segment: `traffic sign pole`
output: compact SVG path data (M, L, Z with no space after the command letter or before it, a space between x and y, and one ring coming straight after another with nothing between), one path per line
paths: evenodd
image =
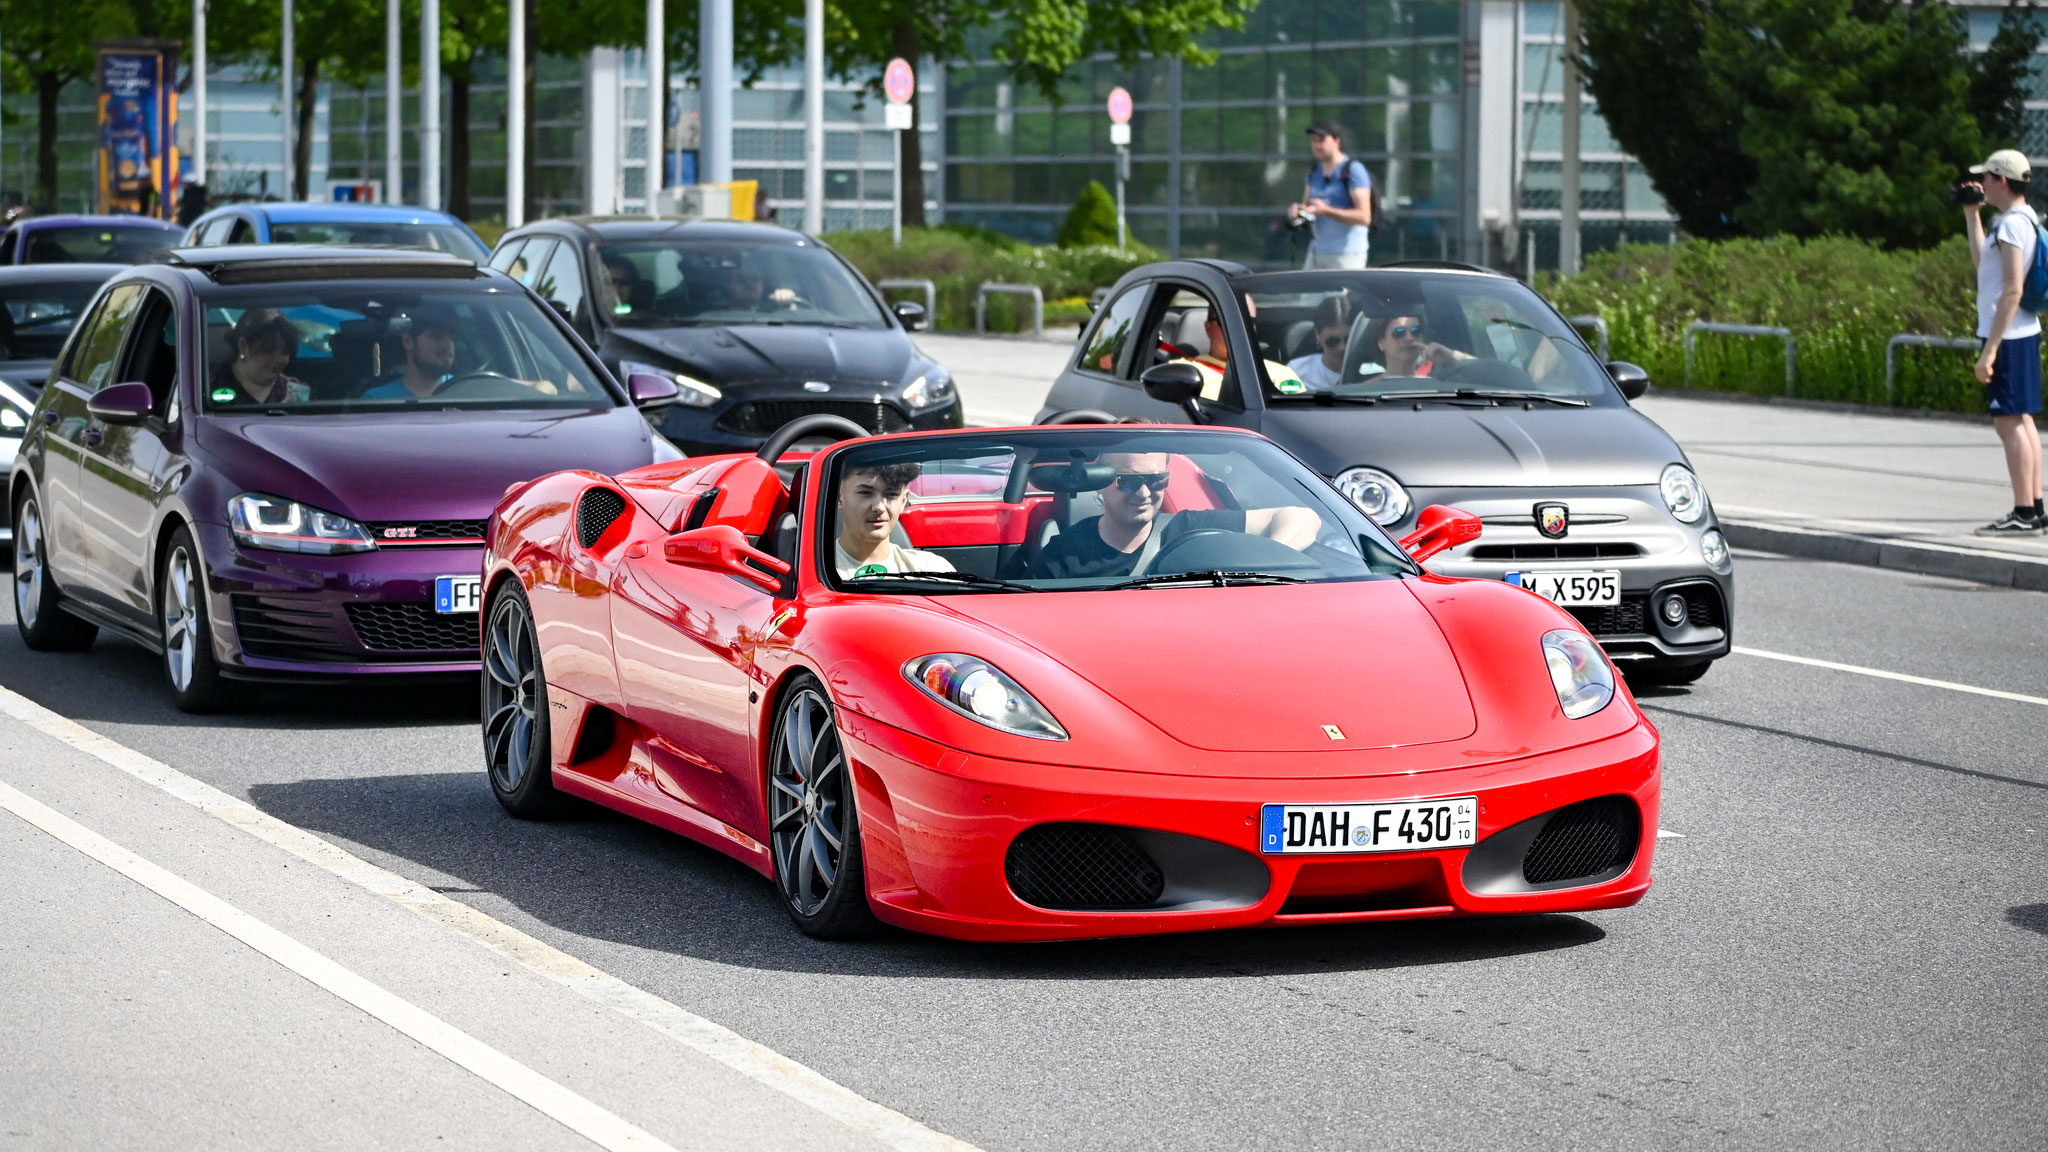
M885 106L886 126L891 130L894 154L892 205L892 246L900 247L902 227L903 205L902 133L914 127L914 112L911 103L915 96L915 75L910 63L902 58L894 58L886 66L883 81L884 92L887 102Z
M1132 100L1127 90L1119 86L1110 91L1107 102L1107 111L1111 121L1109 138L1116 150L1116 193L1117 243L1120 251L1127 249L1126 198L1126 184L1130 174L1130 158L1129 147L1131 136L1130 121L1132 113Z

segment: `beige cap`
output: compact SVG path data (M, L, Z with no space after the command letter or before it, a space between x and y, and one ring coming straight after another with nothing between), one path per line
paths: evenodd
M2030 163L2024 153L2011 149L2003 149L1993 152L1984 163L1970 167L1969 172L1995 174L2007 179L2025 181L2030 179Z

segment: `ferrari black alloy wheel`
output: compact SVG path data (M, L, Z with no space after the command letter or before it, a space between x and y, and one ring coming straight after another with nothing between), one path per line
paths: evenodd
M510 582L491 601L483 637L481 691L482 731L489 781L499 803L516 818L542 818L559 813L563 799L553 786L550 759L550 724L546 687L532 612L521 588Z
M39 502L34 494L25 494L14 510L13 566L17 628L27 648L39 651L67 651L88 648L97 636L98 628L59 609L56 585L49 575Z
M771 844L776 882L787 910L804 933L821 938L847 938L867 934L876 925L867 899L851 773L826 696L816 681L805 677L784 698L772 741L768 793Z

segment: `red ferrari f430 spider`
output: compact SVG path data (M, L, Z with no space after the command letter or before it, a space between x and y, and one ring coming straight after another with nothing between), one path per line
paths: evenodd
M1595 643L1568 613L1507 583L1432 577L1419 562L1480 532L1476 517L1435 507L1398 543L1311 470L1259 434L1210 428L1108 425L853 436L843 423L811 454L785 451L831 416L787 427L757 454L693 458L611 475L561 471L512 489L493 515L483 579L484 741L491 788L515 816L546 816L570 794L613 808L729 853L768 876L803 932L840 938L886 923L961 939L1036 940L1281 924L1584 910L1632 905L1648 891L1659 796L1659 738Z

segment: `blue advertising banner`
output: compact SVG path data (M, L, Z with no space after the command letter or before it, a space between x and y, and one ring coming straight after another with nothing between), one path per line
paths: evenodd
M152 41L116 41L99 44L97 97L99 138L96 167L98 212L127 213L174 219L181 176L177 145L177 103L175 89L178 44Z

